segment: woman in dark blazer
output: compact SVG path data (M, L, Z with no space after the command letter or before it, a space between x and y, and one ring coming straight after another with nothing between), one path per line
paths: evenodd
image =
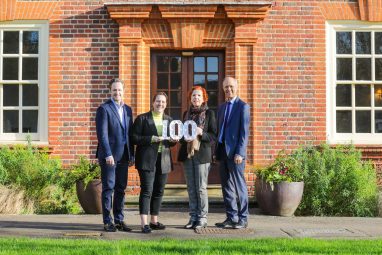
M217 126L214 111L210 110L207 105L208 97L206 90L202 87L196 86L191 89L189 98L191 102L189 110L184 113L183 117L184 121L189 120L194 120L197 125L197 138L189 141L182 139L177 161L182 161L185 173L189 198L190 220L184 227L187 229L198 228L205 228L207 225L208 203L207 185L210 166L212 158L211 151L211 147L216 139L217 131Z
M139 208L143 233L151 233L151 229L158 230L162 230L166 228L162 223L158 222L158 218L165 186L168 174L172 169L172 164L170 146L174 146L176 141L163 140L162 134L163 120L167 120L170 124L172 118L164 114L167 102L167 95L163 92L158 92L153 99L153 110L149 112L139 115L135 120L133 125L132 138L133 143L137 145L136 149L135 166L138 170L141 184L141 190L139 200ZM148 225L148 214L150 210L151 221Z

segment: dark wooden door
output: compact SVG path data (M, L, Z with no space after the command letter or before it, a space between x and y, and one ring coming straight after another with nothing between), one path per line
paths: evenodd
M217 114L217 107L224 99L223 93L219 86L222 82L224 78L224 53L212 51L187 52L175 51L152 51L151 56L151 94L161 91L165 92L169 98L166 110L166 114L170 115L175 120L181 120L183 112L189 107L188 93L192 87L197 85L202 86L207 90L209 98L208 103L209 108L214 110ZM168 183L175 184L185 184L185 179L181 163L176 160L180 145L176 145L172 150L174 165L174 171L170 173ZM214 163L211 168L209 176L209 183L214 184L219 183L220 179L218 173L217 164Z

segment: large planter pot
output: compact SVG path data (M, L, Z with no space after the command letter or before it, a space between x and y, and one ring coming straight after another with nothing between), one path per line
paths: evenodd
M102 185L101 180L94 180L89 182L86 188L86 189L83 181L78 181L76 184L77 196L79 200L81 206L87 215L88 214L101 214L102 212L102 203L101 199L102 189Z
M262 179L258 178L255 183L255 187L256 197L258 204L260 208L263 213L272 215L281 216L293 216L295 211L299 205L301 201L303 193L304 182L286 182L274 183L272 190L271 185Z

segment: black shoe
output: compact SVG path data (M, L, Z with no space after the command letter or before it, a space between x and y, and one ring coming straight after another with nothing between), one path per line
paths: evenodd
M122 220L121 222L115 223L116 230L117 228L119 231L130 232L133 230L127 226Z
M115 232L117 231L116 226L112 223L108 223L104 224L104 230L107 232Z
M201 222L199 221L194 227L194 229L199 229L208 227L207 226L207 222Z
M153 230L163 230L167 227L166 226L159 222L155 223L150 223L149 227Z
M233 227L236 229L241 229L246 228L248 227L248 223L247 220L239 220L239 222Z
M218 223L215 224L216 227L223 228L234 228L234 226L238 223L233 221L232 220L227 218L224 222Z
M142 227L142 233L143 233L147 234L152 232L152 230L149 225L144 225L144 227Z
M188 220L190 221L183 227L186 229L194 229L197 224L197 221L192 220Z

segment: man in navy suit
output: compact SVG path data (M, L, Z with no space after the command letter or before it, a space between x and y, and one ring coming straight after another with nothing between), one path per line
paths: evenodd
M246 152L248 141L250 117L249 105L243 101L237 96L238 84L237 79L230 77L226 77L223 82L223 89L225 94L226 102L219 107L218 112L218 143L216 151L216 159L220 161L220 173L223 196L226 209L226 221L214 224L218 227L240 229L248 227L248 195L247 186L244 175Z
M132 127L132 111L130 107L123 103L123 97L124 85L122 80L118 79L112 79L109 83L112 97L98 107L96 115L96 127L98 142L97 153L96 153L101 169L102 191L102 207L104 230L108 232L115 232L117 229L121 231L132 231L125 223L123 211L125 191L127 184L128 166L134 164L134 151L132 143L130 141L130 135ZM113 209L114 223L111 214L111 210ZM114 197L112 202L113 192Z

